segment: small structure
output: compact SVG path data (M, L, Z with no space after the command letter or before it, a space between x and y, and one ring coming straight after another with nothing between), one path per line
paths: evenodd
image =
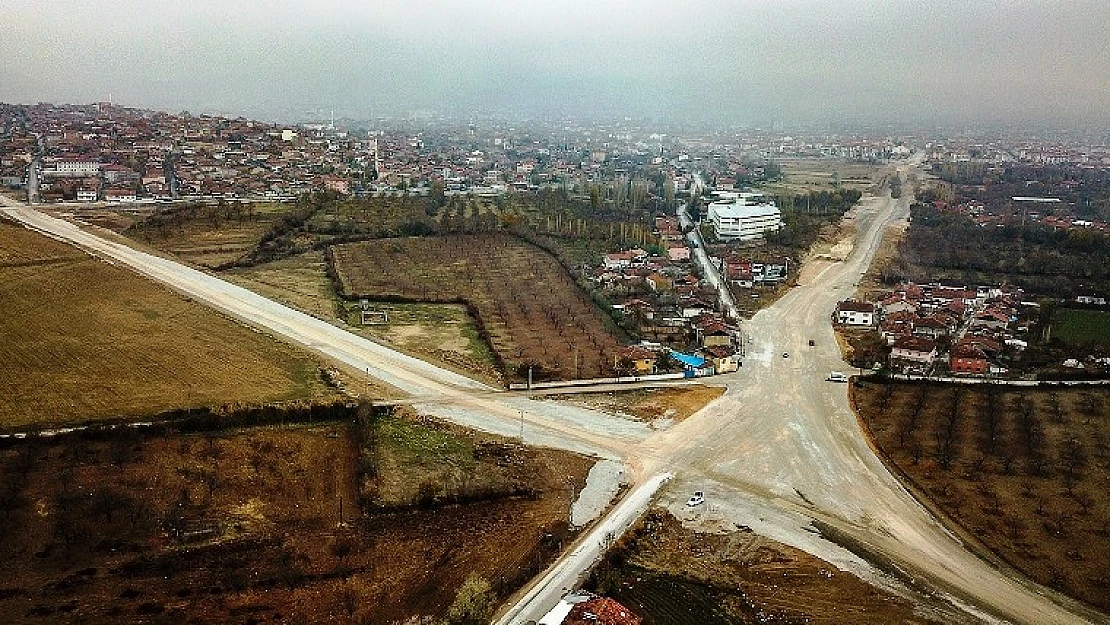
M360 320L361 325L385 325L389 324L389 318L388 311L383 309L381 310L365 307L360 311L361 315Z
M836 320L837 324L862 327L873 327L875 324L875 307L872 303L849 299L841 302L837 305L836 314Z
M1075 298L1076 303L1089 305L1106 306L1108 301L1105 297L1090 295L1080 295Z
M693 377L697 375L704 375L708 373L706 366L707 362L704 358L694 355L671 350L671 354L674 359L683 365L685 369L687 377Z
M135 202L137 199L136 193L133 189L117 188L112 188L105 191L104 197L107 202Z

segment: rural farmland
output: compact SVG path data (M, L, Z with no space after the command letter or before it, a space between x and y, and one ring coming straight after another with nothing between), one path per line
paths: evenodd
M520 379L531 365L537 379L605 376L612 374L621 337L614 325L549 253L505 233L378 240L334 246L331 252L332 267L345 297L377 300L423 302L466 302L506 373Z
M1105 610L1110 608L1110 578L1104 565L1110 557L1110 498L1106 486L1110 476L1110 441L1106 433L1110 396L1105 389L1009 389L1003 386L867 383L853 393L857 409L885 460L939 510L1005 562L1035 580Z
M0 335L6 337L0 375L5 381L5 401L0 404L0 427L11 429L109 419L130 419L176 408L325 398L332 393L321 381L316 360L134 274L20 227L0 222Z

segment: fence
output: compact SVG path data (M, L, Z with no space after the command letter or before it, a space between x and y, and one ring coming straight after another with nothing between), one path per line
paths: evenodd
M526 383L514 383L509 385L509 390L536 390L558 388L566 388L607 384L622 384L683 379L687 375L683 373L670 373L666 374L655 374L636 376L621 376L606 378L596 378L534 383L530 386Z

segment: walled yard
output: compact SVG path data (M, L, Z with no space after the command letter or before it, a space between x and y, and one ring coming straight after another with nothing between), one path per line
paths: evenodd
M487 339L508 375L519 379L527 375L527 366L532 365L535 379L611 376L621 337L611 321L575 283L553 256L508 234L483 234L377 240L332 247L333 268L347 297L416 302L466 302L477 320L480 333Z
M1105 389L1025 388L928 384L886 384L867 382L853 391L855 405L882 457L923 498L999 558L1035 580L1104 610L1110 610L1110 575L1105 567L1110 555L1110 393Z
M130 418L182 407L326 398L333 394L320 379L317 361L284 344L245 327L137 275L91 257L77 249L13 225L0 222L0 336L5 337L4 358L0 359L0 376L4 380L5 398L0 404L0 427L16 429L30 425L59 425L91 420Z

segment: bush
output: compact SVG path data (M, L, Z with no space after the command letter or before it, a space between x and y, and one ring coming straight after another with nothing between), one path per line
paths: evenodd
M494 596L490 583L482 577L475 575L470 575L459 589L455 599L450 607L444 620L444 625L485 625L490 622L494 611Z

